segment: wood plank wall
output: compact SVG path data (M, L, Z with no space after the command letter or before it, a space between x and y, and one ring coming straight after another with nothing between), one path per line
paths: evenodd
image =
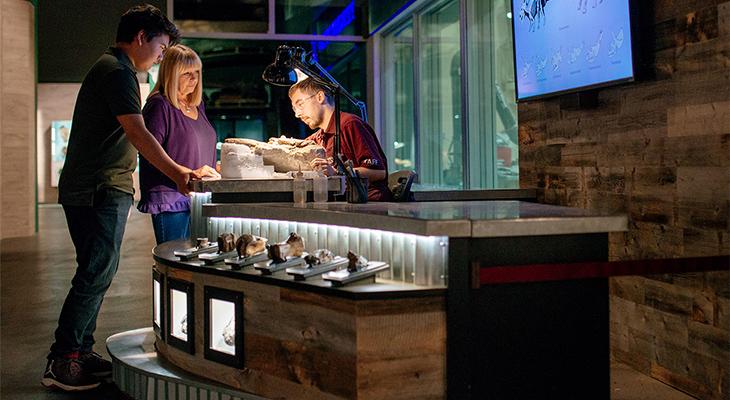
M29 236L35 233L35 215L36 205L35 194L35 87L36 79L35 56L35 26L33 5L27 0L0 0L0 183L0 238L23 236Z
M519 104L520 184L523 188L538 187L540 202L627 213L630 217L629 232L611 236L610 253L613 260L730 254L730 2L714 0L641 0L648 17L638 39L649 46L650 60L643 65L649 71L632 84L598 90L598 106L584 107L571 95ZM702 399L730 399L730 266L718 265L719 272L619 278L611 281L611 334L612 356L644 373Z

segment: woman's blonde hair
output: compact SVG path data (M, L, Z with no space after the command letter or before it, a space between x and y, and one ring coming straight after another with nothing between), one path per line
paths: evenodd
M199 57L195 51L188 47L180 44L176 44L166 49L159 69L157 82L151 92L150 96L158 92L167 98L174 107L180 109L180 105L177 98L179 78L183 71L192 67L200 70L200 74L194 91L188 95L188 105L196 107L202 102L202 63Z

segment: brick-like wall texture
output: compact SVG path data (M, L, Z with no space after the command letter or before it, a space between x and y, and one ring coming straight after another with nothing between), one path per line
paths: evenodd
M610 235L611 260L730 255L730 2L723 0L636 0L642 10L640 31L635 38L640 44L639 75L634 83L596 90L598 103L589 104L575 94L519 104L520 184L522 188L538 187L540 202L593 209L609 210L629 215L629 232ZM671 274L654 276L611 278L611 351L614 359L627 363L642 372L701 399L730 399L730 265L717 265L717 272Z

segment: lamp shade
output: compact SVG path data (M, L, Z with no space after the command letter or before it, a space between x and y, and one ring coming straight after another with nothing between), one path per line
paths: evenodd
M273 64L268 65L262 75L262 79L267 82L273 85L282 86L291 86L297 82L297 76L295 71L290 67L283 67Z
M297 76L292 66L292 50L289 46L282 45L277 50L275 59L273 63L266 67L262 75L263 80L273 85L284 86L291 86L297 82Z

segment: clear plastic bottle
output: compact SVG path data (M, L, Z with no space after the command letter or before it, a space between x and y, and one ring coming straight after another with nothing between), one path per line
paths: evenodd
M292 186L293 202L296 204L302 204L306 203L307 197L306 182L301 171L294 174L294 178L292 182Z
M320 171L313 179L313 199L315 203L328 202L328 178Z

